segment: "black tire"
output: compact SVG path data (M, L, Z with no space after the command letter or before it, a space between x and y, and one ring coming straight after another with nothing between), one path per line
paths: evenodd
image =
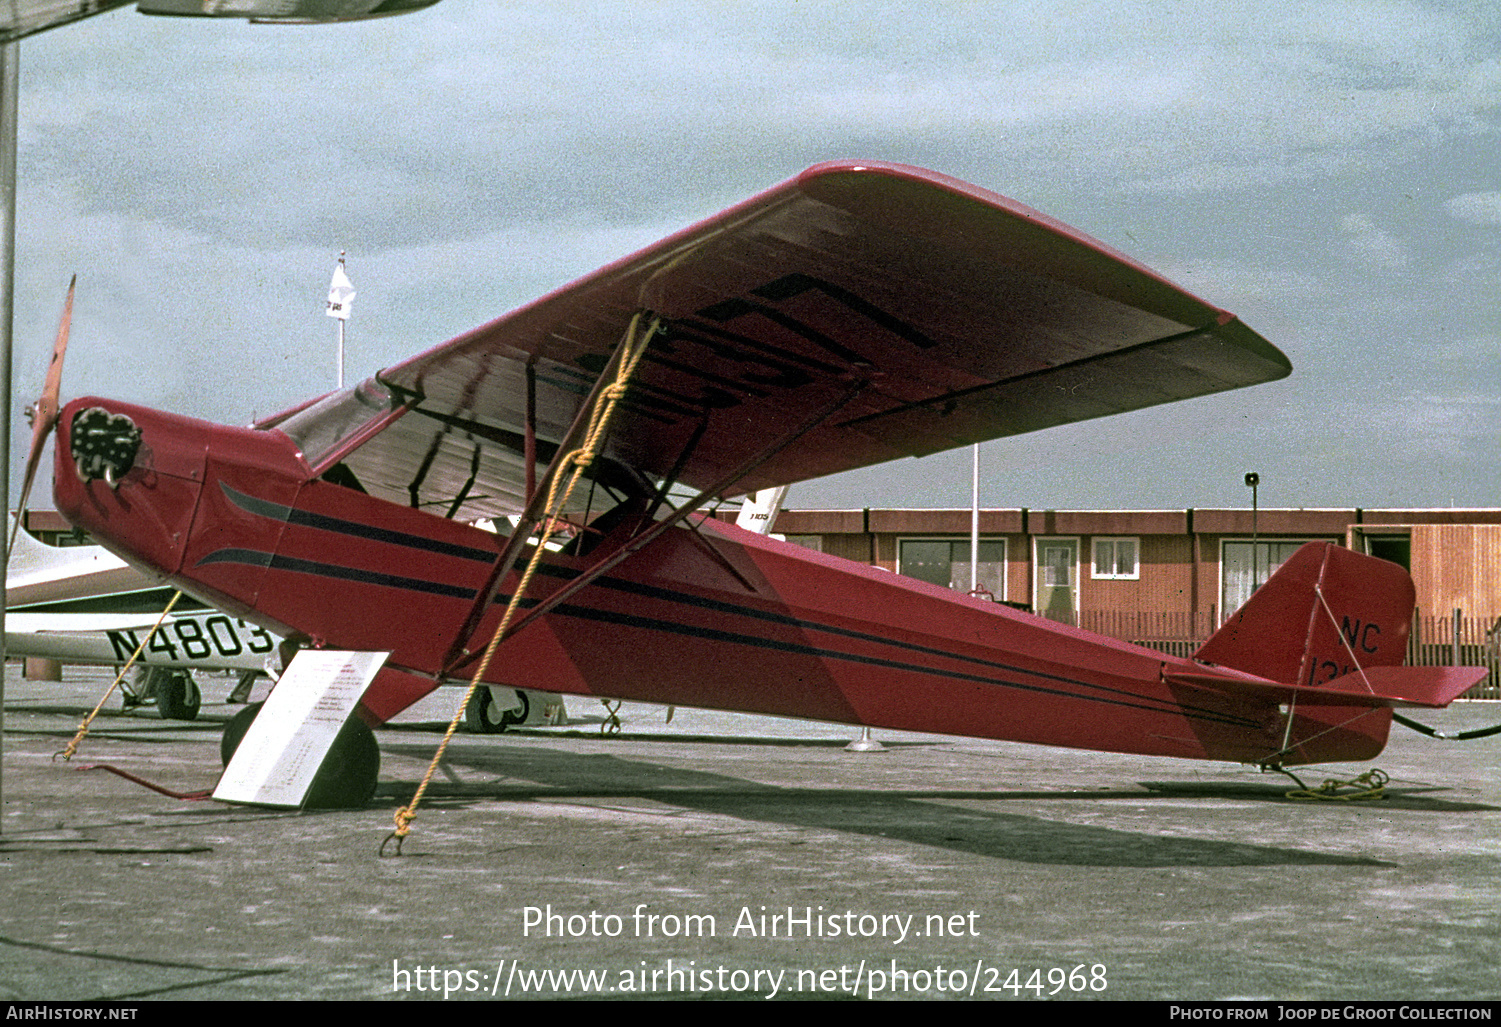
M189 721L195 720L201 708L201 693L188 671L152 667L150 674L154 688L158 713L162 719Z
M352 715L338 734L313 782L303 805L303 809L336 809L359 808L368 804L374 793L379 774L380 752L373 732L358 716ZM227 766L264 703L254 703L237 712L227 723L221 739L221 761Z
M465 709L465 727L471 733L494 734L502 733L510 726L524 723L529 714L530 704L526 691L515 691L521 705L515 709L503 710L495 702L490 687L482 685L475 692Z
M227 766L264 703L259 702L248 705L234 714L226 723L221 739L220 748L222 765Z

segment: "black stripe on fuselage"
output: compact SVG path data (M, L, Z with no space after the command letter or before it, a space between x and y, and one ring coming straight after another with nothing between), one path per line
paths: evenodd
M797 654L816 658L852 662L1027 691L1161 713L1171 713L1241 728L1259 728L1259 722L1218 711L1196 708L1074 678L1002 664L996 662L778 614L756 611L663 589L603 578L598 584L682 604L760 619L799 629L810 630L975 665L989 669L1047 680L1109 694L1093 695L892 659L672 621L568 604L560 605L550 612L562 616ZM244 549L221 549L203 558L198 564L235 563L470 600L476 595L474 589ZM543 564L546 573L572 578L575 572ZM540 600L522 600L521 607L528 610ZM510 596L497 594L495 602L509 602Z
M278 555L255 550L227 548L215 551L199 560L197 566L226 563L256 566L348 581L352 581L454 598L473 600L476 590L448 584Z
M220 488L231 502L248 512L284 523L308 527L418 550L452 556L488 564L496 559L498 552L446 542L426 537L327 516L261 499L241 493L220 482Z
M760 610L637 582L605 578L595 582L601 587L639 596L692 606L715 612L745 617L804 630L809 630L963 662L1007 673L1014 673L1159 703L1164 710L1202 712L1215 717L1224 716L1220 711L1147 697L1131 691L1097 684L1072 677L1007 664L981 657L965 655L918 643L899 641L887 637L853 629L837 627L769 611ZM569 579L578 575L568 569L543 564L538 573ZM1248 720L1245 726L1254 726Z
M1009 673L1019 673L1067 684L1136 696L1133 692L1109 688L1075 678L1041 672L914 643L899 642L886 637L700 597L656 586L602 577L593 583L600 587L762 621L854 639L967 662ZM242 494L221 483L221 487L232 501L247 511L288 523L298 524L432 552L435 540L302 511ZM377 576L358 578L354 570L327 563L331 577L404 587L396 581L418 581L414 579L377 580ZM473 547L452 546L455 555L490 564L496 555ZM542 575L569 580L578 576L579 571L543 563L538 570ZM456 596L458 592L437 592L443 585L433 582L421 582L414 590ZM269 554L255 553L256 559L240 560L268 567ZM200 563L237 561L219 557L223 550L204 558ZM460 597L473 599L474 592L469 590ZM1172 710L1181 707L1159 700ZM497 601L508 601L508 597L497 597ZM237 550L248 555L254 551Z
M1035 693L1161 713L1176 713L1187 717L1243 728L1261 726L1256 721L1216 711L1192 711L1180 705L1122 690L1033 671L1017 670L1024 674L1133 697L1138 701L1084 694L958 671L948 670L881 657L856 654L799 643L617 612L562 604L550 612L580 619L687 636L826 659L855 663L1015 689ZM966 659L945 653L952 659Z

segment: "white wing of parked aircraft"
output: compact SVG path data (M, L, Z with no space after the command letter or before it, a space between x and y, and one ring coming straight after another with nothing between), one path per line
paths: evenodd
M44 544L25 531L16 532L7 573L6 651L9 656L48 659L70 664L116 666L125 664L158 621L174 590L96 545L58 547ZM242 675L266 673L266 660L276 653L280 639L261 628L184 596L136 660L142 670L126 703L154 698L162 715L170 719L194 719L201 697L191 671L239 671Z
M141 0L136 5L138 11L145 14L204 17L241 18L255 22L302 24L340 22L402 14L432 6L439 0ZM10 43L32 34L129 5L129 0L0 0L0 43Z
M24 531L16 531L7 576L5 646L8 656L47 659L73 665L118 666L125 664L157 623L174 590L96 545L52 547ZM262 628L183 596L156 635L151 635L136 664L142 668L125 700L130 705L154 699L163 718L192 720L198 712L202 696L191 675L194 671L239 671L242 685L248 685L245 674L267 674L267 661L277 654L281 639ZM498 733L511 726L562 723L567 716L561 695L496 688L479 692L466 712L466 729L479 733Z
M46 545L25 531L17 531L13 542L6 577L6 600L8 609L147 589L160 585L160 580L132 567L102 547L96 545L63 547Z

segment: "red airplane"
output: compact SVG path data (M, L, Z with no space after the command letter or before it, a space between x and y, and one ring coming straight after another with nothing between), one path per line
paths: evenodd
M1401 668L1414 596L1400 567L1323 544L1303 548L1191 659L1176 658L735 528L701 512L719 499L890 460L1282 378L1291 366L1279 351L1242 324L1119 253L1011 200L929 171L887 163L827 163L414 359L250 428L226 427L104 399L73 400L60 414L54 491L59 511L113 551L213 605L312 646L392 652L361 706L367 723L382 723L446 680L469 680L517 591L516 610L481 680L495 685L1103 750L1281 766L1374 757L1384 746L1395 705L1444 706L1484 674L1484 668ZM590 417L614 406L587 462L563 455L585 447ZM545 503L580 465L584 478L561 505L564 531ZM473 521L515 519L509 535L480 530ZM520 580L541 539L549 539L528 582Z

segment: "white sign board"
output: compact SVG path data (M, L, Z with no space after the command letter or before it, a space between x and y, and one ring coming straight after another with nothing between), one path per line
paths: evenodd
M279 680L224 771L212 798L228 802L300 808L333 742L389 653L324 650L300 650Z

